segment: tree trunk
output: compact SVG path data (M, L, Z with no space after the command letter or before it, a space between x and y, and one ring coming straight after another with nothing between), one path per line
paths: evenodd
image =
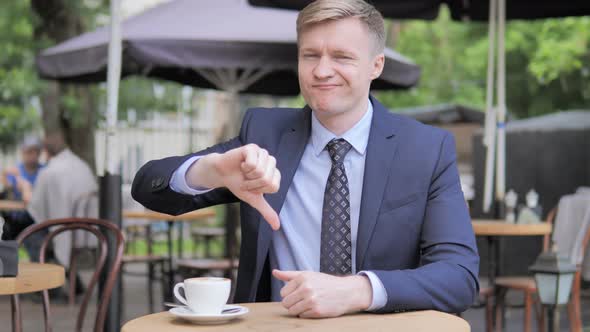
M86 161L92 169L95 169L94 146L94 135L96 115L96 103L92 95L92 87L83 85L74 86L61 84L56 82L47 82L41 95L42 115L44 131L48 133L59 131L63 133L72 151ZM37 43L43 45L42 41L50 40L53 44L61 42L83 32L82 18L71 4L72 0L31 0L31 7L39 19L35 29L34 36ZM64 94L74 98L80 106L73 110L68 110L62 101Z
M386 45L391 48L394 49L396 48L399 37L401 30L401 23L396 21L391 21L389 27L387 37Z

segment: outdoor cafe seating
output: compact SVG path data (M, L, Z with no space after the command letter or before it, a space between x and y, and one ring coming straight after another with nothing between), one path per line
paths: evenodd
M556 206L548 214L546 222L554 225L555 232L563 231L563 227L568 227L567 233L574 236L569 239L573 244L569 256L578 256L574 259L577 269L574 276L572 291L567 307L568 317L571 331L581 331L582 327L581 291L582 271L582 263L590 241L590 214L586 213L586 218L572 218L565 223L563 217L561 220L564 224L560 225L558 216L560 212ZM502 328L502 317L501 313L506 306L505 298L508 291L515 291L522 292L524 296L524 327L525 331L531 331L532 326L531 321L532 310L535 310L538 326L543 326L545 322L544 310L541 310L537 295L537 286L533 277L513 276L502 276L495 279L495 285L499 289L497 301L496 314L496 327ZM552 242L551 234L543 236L543 251L548 251ZM567 246L563 242L562 246ZM590 200L585 199L586 203Z
M121 231L109 221L89 218L68 218L51 220L28 227L18 236L16 241L20 244L30 235L47 229L48 233L44 238L41 248L40 257L40 262L45 263L46 249L54 237L64 232L83 231L87 232L96 238L100 251L97 263L81 303L78 307L79 311L76 321L76 332L82 331L92 294L98 282L101 273L106 267L109 271L103 288L98 295L99 299L95 318L91 324L95 332L103 331L109 302L121 264L124 246L124 237ZM27 314L20 311L19 296L15 293L12 297L13 319L13 331L20 331L22 326L22 317ZM43 289L43 304L45 325L47 330L51 329L52 320L50 306L49 293L47 289ZM109 249L105 233L115 240L115 246ZM114 250L113 261L109 267L106 262L109 254L109 250ZM42 275L36 277L42 279Z

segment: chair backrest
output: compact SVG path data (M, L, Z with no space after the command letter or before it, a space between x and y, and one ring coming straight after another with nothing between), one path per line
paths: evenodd
M581 193L576 193L561 197L558 204L558 210L555 219L555 225L553 235L553 241L557 244L559 253L564 256L568 257L573 264L581 264L583 259L583 242L586 232L590 226L590 195Z
M72 214L67 217L76 218L98 218L98 191L91 191L82 194L76 198L72 206ZM95 238L91 238L91 235L83 231L77 231L72 233L72 238L71 242L73 251L74 248L96 248L96 243ZM70 262L73 258L72 252L70 253Z
M552 227L555 227L554 223L557 212L557 206L556 206L550 210L546 218L546 222L552 225ZM550 233L543 236L543 251L545 252L549 250L550 249L549 247L551 243L551 237L553 232Z
M580 266L583 262L585 253L587 252L588 245L590 244L590 209L586 214L585 218L586 218L585 222L586 230L585 234L580 244L581 246L581 252L582 258L579 264Z
M74 202L72 208L72 212L71 217L84 218L96 218L98 211L98 191L91 191L83 194L77 197Z
M582 261L590 242L590 206L589 209L586 213L584 217L585 219L580 221L577 226L581 227L577 230L584 232L583 237L580 237L581 241L577 241L577 239L572 239L573 242L576 242L572 251L575 252L581 253L582 257ZM546 221L547 222L553 225L553 228L560 227L559 223L555 223L557 215L558 210L558 206L556 206L548 213ZM548 252L551 241L552 234L544 235L543 244L543 250ZM582 263L581 259L579 262L575 262L578 266Z
M79 312L76 323L76 331L82 331L84 320L91 295L105 266L109 248L108 249L107 238L113 238L115 246L110 250L114 250L114 259L110 267L102 293L98 295L99 297L97 312L94 327L94 332L103 332L105 321L110 298L120 269L124 246L124 236L118 227L110 221L90 218L67 218L61 219L48 220L42 223L32 225L19 234L16 240L20 245L29 236L34 233L41 231L49 231L43 240L40 251L40 262L44 264L46 251L52 239L57 235L61 233L81 230L90 233L96 237L100 250L96 268L88 285L87 290L81 303ZM43 296L46 318L46 324L50 325L49 317L47 317L49 310L49 299L48 292L44 291ZM75 280L70 280L70 282L75 282Z

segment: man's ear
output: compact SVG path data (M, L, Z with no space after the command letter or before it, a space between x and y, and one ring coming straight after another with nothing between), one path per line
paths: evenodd
M384 66L384 62L385 58L383 53L379 53L381 54L376 55L374 59L373 60L373 69L371 75L371 80L378 78L381 74L383 70Z

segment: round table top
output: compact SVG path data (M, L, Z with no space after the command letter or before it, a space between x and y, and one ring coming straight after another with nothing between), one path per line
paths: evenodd
M0 211L14 211L25 210L26 207L24 202L22 201L4 200L0 200Z
M551 234L552 229L552 225L546 222L543 222L535 224L516 224L508 223L502 220L494 220L474 219L472 223L475 235L480 236L538 236Z
M136 318L123 325L121 332L175 332L214 331L313 331L328 332L332 331L343 332L376 331L380 330L395 331L410 331L419 332L423 331L456 332L470 331L470 326L465 320L457 316L436 311L420 311L391 314L377 314L363 313L327 319L303 319L287 315L287 311L278 303L249 303L244 305L250 309L249 314L243 318L235 320L226 324L216 325L195 325L179 319L167 312L163 312Z
M65 278L65 271L63 266L53 264L29 263L19 263L18 268L18 273L17 277L11 278L0 278L0 295L10 295L28 293L43 290L55 288L63 285Z
M168 221L187 221L210 217L216 216L215 210L210 208L203 209L192 211L181 215L175 216L170 215L149 210L142 211L132 210L127 210L123 211L123 217L133 219L145 219L161 221L163 220Z

